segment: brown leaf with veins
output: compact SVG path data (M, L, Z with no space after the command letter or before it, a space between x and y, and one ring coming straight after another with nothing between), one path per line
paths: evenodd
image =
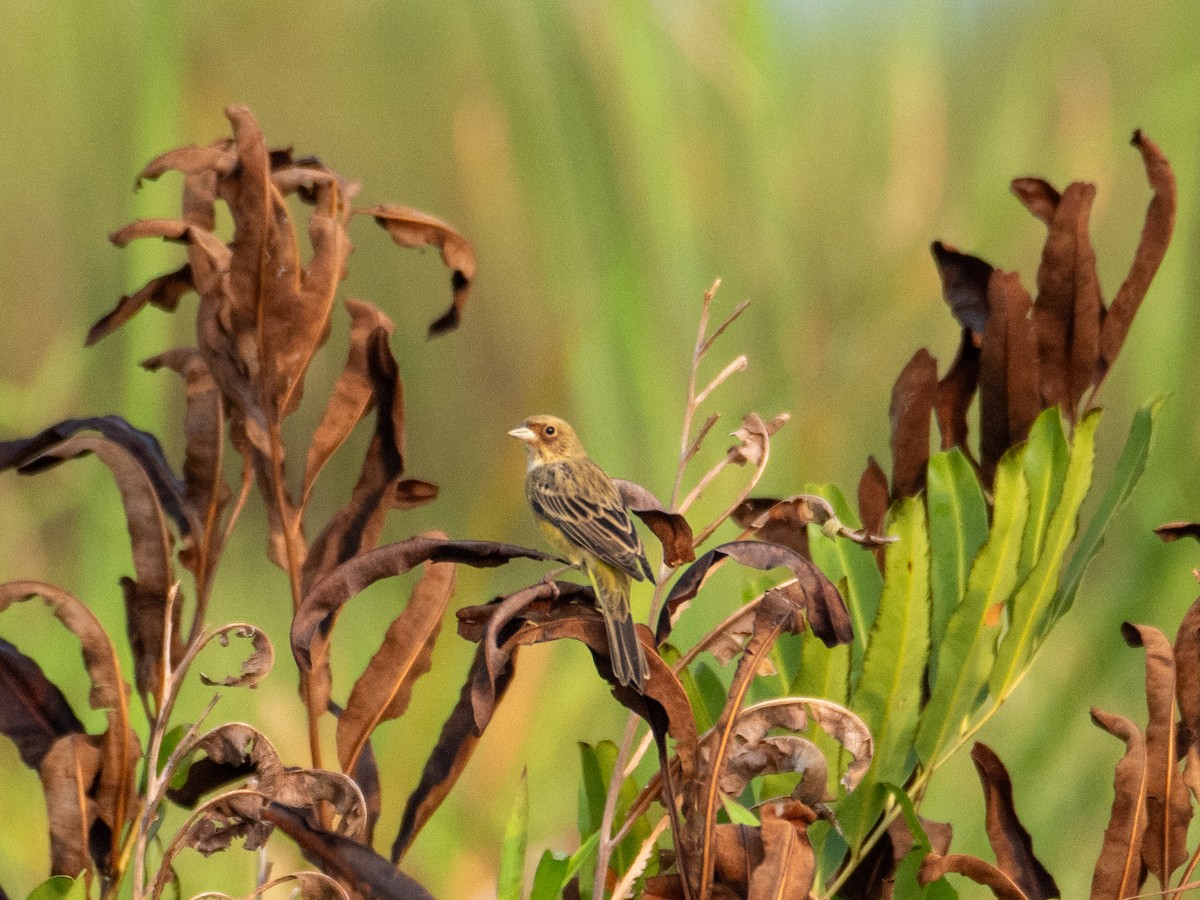
M380 204L364 209L359 209L354 212L372 216L378 224L387 230L395 243L402 247L415 248L434 246L439 248L443 262L452 272L453 301L449 309L429 326L429 336L434 337L457 328L476 270L476 259L473 247L463 236L447 223L433 216L412 208L395 204Z
M91 868L88 851L89 833L97 817L91 790L103 762L98 738L82 733L63 735L51 745L39 764L38 769L47 810L51 856L51 874L75 877Z
M1145 738L1135 725L1126 718L1093 708L1090 716L1096 725L1126 743L1126 752L1116 767L1114 779L1115 794L1109 822L1105 830L1102 847L1094 870L1090 895L1093 900L1130 897L1137 893L1142 877L1142 844L1147 825L1145 796L1147 783Z
M747 896L749 900L766 900L808 897L814 883L816 864L814 852L807 836L807 828L816 818L816 814L802 802L792 800L767 804L760 809L762 842L764 858L751 877Z
M449 563L427 564L421 578L414 587L407 605L390 625L379 648L353 687L337 725L337 745L339 762L344 772L351 772L373 730L383 721L399 718L407 708L415 681L431 668L433 646L442 624L442 619L454 590L455 568Z
M1147 869L1157 877L1164 889L1168 886L1171 873L1188 859L1187 833L1192 814L1189 794L1179 774L1175 724L1176 668L1172 646L1163 633L1154 627L1127 623L1121 625L1122 636L1131 647L1143 647L1146 652L1146 672L1145 683L1148 717L1145 735L1146 773L1145 800L1147 825L1142 844L1142 860Z
M1005 767L991 748L977 741L970 752L983 788L985 797L986 831L999 868L1017 885L1029 900L1045 900L1061 896L1054 879L1034 854L1030 835L1020 821L1015 810L1011 780Z

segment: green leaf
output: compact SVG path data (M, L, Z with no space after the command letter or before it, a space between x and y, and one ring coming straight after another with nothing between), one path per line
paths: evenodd
M844 578L846 582L843 594L855 633L852 653L854 678L860 673L867 637L873 624L882 591L883 579L872 552L843 537L830 537L816 525L810 525L808 529L810 554L815 564L837 585ZM849 528L861 527L858 518L840 490L832 484L806 485L804 492L818 495L828 500L838 518Z
M685 667L679 670L678 676L686 694L694 716L698 733L702 733L708 730L714 724L710 715L699 686L691 669ZM670 643L664 643L660 648L660 653L667 664L673 667L680 661L681 655L678 649Z
M546 850L541 857L535 874L530 896L530 900L558 900L567 884L576 876L585 862L593 862L599 840L599 832L594 832L584 841L576 852L570 855L550 850ZM590 881L584 889L590 888Z
M581 781L577 824L581 835L598 831L601 824L607 788L607 779L601 770L598 749L603 742L594 746L580 741L578 745L580 755L581 769Z
M598 832L601 825L606 797L619 749L612 741L604 740L593 746L580 742L582 776L579 817L580 835ZM642 843L649 834L651 827L643 814L634 822L626 836L616 848L612 857L612 866L621 872L632 863ZM624 780L619 790L616 811L617 823L621 822L637 797L639 791L636 782L631 777Z
M929 581L929 549L923 500L919 498L900 498L890 509L887 534L898 537L898 542L888 546L885 561L885 576L880 605L864 658L863 671L852 697L851 708L862 717L875 739L875 752L871 768L858 788L846 798L837 814L851 847L858 848L882 810L884 794L871 788L883 782L904 783L916 760L911 747L917 727L924 674L929 655L930 586Z
M570 876L567 874L570 863L570 855L546 849L540 859L535 873L530 900L557 900Z
M27 896L27 900L87 900L87 882L82 873L77 877L73 878L65 875L58 875L52 876L35 887Z
M1095 434L1100 418L1100 410L1092 410L1077 424L1061 494L1044 535L1044 545L1035 565L1012 599L1009 630L1001 641L989 682L992 695L998 701L1003 699L1024 673L1038 646L1038 638L1044 634L1051 603L1056 593L1063 559L1076 532L1079 509L1089 490L1093 475Z
M760 827L761 823L757 816L749 809L721 791L721 800L730 823L755 827Z
M516 796L504 833L499 868L497 892L497 900L522 900L525 861L527 848L528 836L529 803L526 771L523 768Z
M931 596L932 600L930 633L932 647L939 647L951 616L965 596L971 565L988 534L988 513L983 491L968 459L957 447L950 451L936 454L930 458L927 469L926 499L929 521ZM938 659L934 656L930 661L930 679L935 678Z
M726 693L727 689L716 670L705 660L700 660L694 664L693 674L702 702L695 705L694 709L703 710L703 713L697 713L698 722L702 715L706 715L709 722L714 723L718 720L726 702ZM698 725L698 731L703 734Z
M1048 617L1046 630L1071 608L1087 567L1103 544L1104 535L1114 516L1131 494L1145 470L1153 442L1156 419L1167 398L1161 395L1139 410L1135 415L1125 444L1104 497L1094 514L1069 563Z
M1017 570L1028 511L1028 490L1023 474L1023 446L1008 451L1001 460L995 474L993 523L986 541L971 567L964 599L949 620L945 640L936 645L937 669L929 701L922 712L916 740L917 754L925 766L937 768L943 750L959 733L961 725L973 709L994 663L1000 620L999 611L1016 587Z
M1064 476L1069 461L1069 450L1063 430L1061 412L1055 407L1043 411L1034 422L1025 445L1024 458L1025 476L1029 491L1029 513L1026 524L1019 574L1022 578L1034 567L1046 543L1046 536L1052 515L1062 493Z

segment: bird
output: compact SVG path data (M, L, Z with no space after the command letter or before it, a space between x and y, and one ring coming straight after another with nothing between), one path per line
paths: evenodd
M538 415L526 419L523 424L507 433L523 443L529 459L524 491L547 542L573 565L585 571L595 593L597 606L606 626L612 670L619 683L642 691L650 670L636 634L629 606L631 579L655 581L640 539L620 493L608 475L588 457L572 426L556 416Z

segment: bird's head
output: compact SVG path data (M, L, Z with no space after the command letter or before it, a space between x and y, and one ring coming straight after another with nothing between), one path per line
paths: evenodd
M509 435L523 442L529 457L530 467L563 460L585 456L583 448L572 427L562 419L547 415L531 416L519 427L508 432Z

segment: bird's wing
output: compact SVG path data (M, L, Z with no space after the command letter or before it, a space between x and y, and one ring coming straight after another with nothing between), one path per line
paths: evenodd
M645 556L640 538L615 487L601 469L588 459L569 464L555 463L539 466L528 474L526 487L529 500L536 514L562 531L571 542L607 563L625 572L635 579L654 578Z

